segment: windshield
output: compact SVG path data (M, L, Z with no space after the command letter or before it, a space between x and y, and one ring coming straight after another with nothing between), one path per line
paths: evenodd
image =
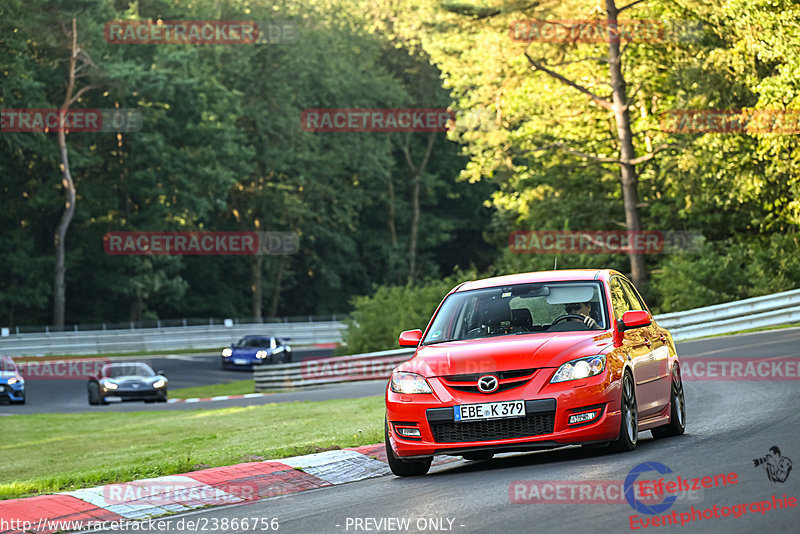
M125 376L135 376L150 377L155 376L155 373L149 365L142 363L115 363L103 366L102 376L113 378L117 378Z
M0 357L0 372L16 372L16 369L11 359L7 357Z
M270 346L270 342L265 338L241 338L235 346L241 348L262 348Z
M529 333L598 330L607 328L607 313L600 282L553 282L530 284L522 284L453 293L448 297L437 314L422 344L428 344L450 341Z

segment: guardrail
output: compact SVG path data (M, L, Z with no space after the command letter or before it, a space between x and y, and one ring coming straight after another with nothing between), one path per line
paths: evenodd
M255 366L253 373L256 392L260 392L354 381L387 379L397 365L409 359L415 352L416 348L404 348L385 351L366 353L357 355L310 360L294 363L272 365L266 364Z
M779 293L685 311L665 314L655 316L656 321L662 326L669 329L677 342L703 337L730 333L743 330L800 322L800 290L792 290Z
M127 330L114 330L83 332L63 332L44 334L21 334L0 338L0 355L29 356L83 354L104 354L118 352L164 351L186 349L206 349L214 347L223 348L245 335L269 335L291 339L290 344L300 345L322 343L340 343L345 325L337 321L307 323L277 323L224 326L197 326Z
M337 321L314 322L235 324L231 326L214 325L126 330L110 330L24 334L15 334L0 338L0 355L23 356L37 356L53 354L100 354L118 352L167 351L183 349L205 349L225 346L245 335L258 334L291 338L293 344L340 343L345 325ZM800 289L686 311L659 315L655 317L659 324L670 329L676 341L729 333L754 328L800 322Z

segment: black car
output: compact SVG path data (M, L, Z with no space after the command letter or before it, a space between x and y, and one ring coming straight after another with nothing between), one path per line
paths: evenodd
M167 402L167 378L163 375L163 371L155 372L148 364L137 362L118 362L104 365L100 373L90 378L88 384L88 400L90 405L106 404L110 401L118 402L127 401Z

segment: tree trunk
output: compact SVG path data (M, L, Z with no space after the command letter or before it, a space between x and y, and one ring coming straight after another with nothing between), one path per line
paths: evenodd
M262 275L263 255L259 254L251 257L251 277L252 283L251 287L252 293L252 317L258 322L262 322L263 285L262 287Z
M613 112L615 117L620 150L620 174L627 231L641 231L642 227L638 209L638 178L634 163L635 153L629 115L625 80L622 73L620 43L620 32L616 31L617 38L610 37L617 28L618 11L615 0L606 0L606 5L609 29L609 63L613 100ZM647 282L647 274L644 255L631 252L629 256L631 268L631 277L636 286L640 287Z
M395 221L395 196L392 173L391 169L388 170L388 204L387 225L389 229L392 246L395 250L398 246L398 242Z
M71 176L64 128L59 126L58 131L58 141L61 160L62 180L65 196L65 209L59 222L54 236L55 256L54 280L53 317L54 330L63 330L65 323L65 307L66 295L65 272L65 242L68 229L75 212L76 190L74 182ZM64 103L60 111L66 113L72 101L75 81L75 71L77 56L77 40L76 19L72 18L72 43L69 66L69 78Z
M276 317L280 298L281 287L282 279L286 257L281 255L278 262L272 298L269 311L269 317Z
M430 157L435 139L436 132L431 132L425 154L419 166L414 165L410 152L410 143L411 135L407 135L404 147L404 151L407 163L412 172L412 219L409 238L409 265L408 284L413 285L416 278L418 241L418 237L420 214L419 198L421 185L420 181Z
M409 267L408 284L413 286L416 276L416 260L418 244L418 232L420 216L419 196L420 190L420 177L418 173L412 180L412 217L409 240Z

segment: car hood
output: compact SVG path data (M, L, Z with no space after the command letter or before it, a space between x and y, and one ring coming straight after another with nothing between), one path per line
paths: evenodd
M21 378L16 373L12 372L0 372L0 382L5 383L6 383L8 379L13 378Z
M131 375L132 376L123 376L114 378L108 377L103 377L103 379L110 380L118 384L146 383L150 383L154 382L160 378L159 376L147 377Z
M601 333L596 332L563 332L556 334L535 334L513 335L473 340L455 341L420 347L412 359L399 366L397 370L415 372L427 377L461 374L470 374L533 368L555 368L572 359L606 352L612 342L611 333Z

